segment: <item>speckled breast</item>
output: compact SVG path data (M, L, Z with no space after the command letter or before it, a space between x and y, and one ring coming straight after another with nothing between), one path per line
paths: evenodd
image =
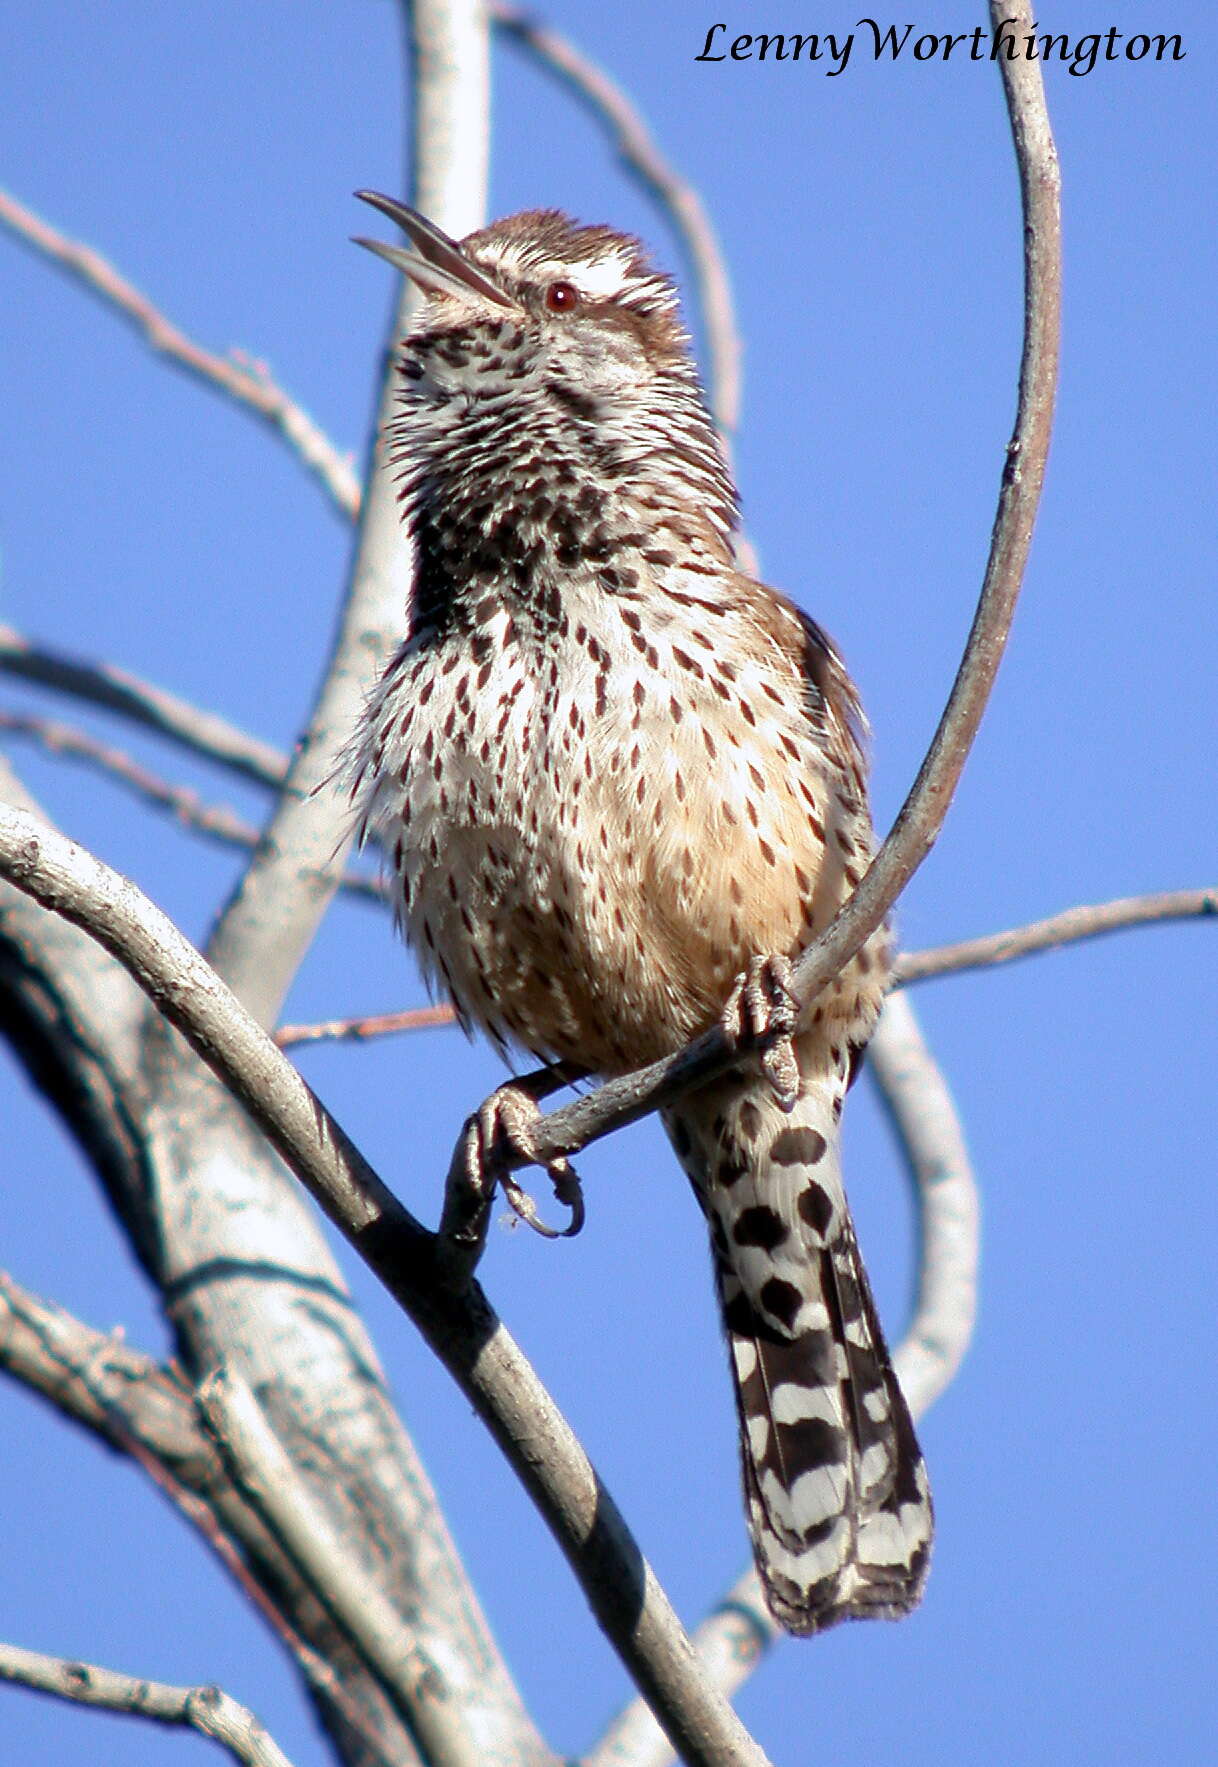
M865 862L871 835L857 782L807 709L806 686L780 651L732 605L673 595L643 597L587 592L568 580L543 622L487 594L471 629L415 638L387 669L365 726L365 821L379 831L399 883L402 920L424 967L464 1014L499 1040L611 1074L657 1058L709 1024L750 955L796 951L830 919ZM882 977L869 955L838 990L833 1016L871 1015Z

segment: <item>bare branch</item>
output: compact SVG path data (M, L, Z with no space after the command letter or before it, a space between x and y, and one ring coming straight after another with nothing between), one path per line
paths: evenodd
M394 1197L297 1073L189 943L136 887L27 814L0 806L0 873L45 907L76 922L117 958L262 1129L318 1202L414 1321L482 1416L570 1561L598 1620L662 1722L674 1746L691 1767L760 1767L764 1757L721 1696L700 1676L689 1640L573 1433L475 1282L457 1287L439 1244Z
M276 384L266 364L233 350L227 357L205 350L172 324L149 298L127 281L107 259L91 248L64 235L8 193L0 189L0 220L22 241L46 257L143 333L149 347L260 418L274 430L323 487L340 512L352 519L360 508L360 487L350 460L344 457L311 417Z
M287 760L271 745L260 742L217 715L203 711L176 696L110 664L87 661L33 643L12 628L0 624L0 672L43 685L117 713L170 738L180 746L260 784L279 787L287 771Z
M1116 931L1169 920L1203 918L1218 914L1218 887L1119 898L1100 904L1073 907L1050 917L1012 929L943 946L902 954L896 962L894 982L899 987L971 969L990 967L1071 943L1098 937Z
M919 1418L949 1385L966 1351L974 1327L980 1242L980 1213L976 1185L961 1126L947 1083L922 1035L910 1000L900 994L890 996L868 1050L868 1070L876 1081L913 1180L919 1209L918 1292L914 1316L893 1358L896 1371L913 1415Z
M250 1603L297 1662L309 1686L335 1709L372 1759L391 1765L383 1744L331 1660L346 1668L342 1655L328 1639L325 1653L309 1644L263 1585L284 1589L293 1573L258 1513L233 1484L212 1441L200 1425L191 1390L179 1375L126 1344L119 1333L103 1334L29 1292L0 1271L0 1366L19 1382L51 1402L65 1417L86 1428L133 1461L199 1532Z
M739 421L742 352L727 269L714 227L696 190L666 160L654 142L644 120L626 93L594 62L557 31L505 0L491 0L489 11L493 22L523 45L546 67L559 76L607 129L622 160L658 202L682 242L697 291L710 358L709 387L712 410L719 427L730 433Z
M349 1041L360 1042L383 1036L419 1029L451 1025L456 1022L453 1008L445 1003L393 1013L335 1020L309 1024L293 1024L280 1026L274 1033L274 1040L281 1049L324 1041Z
M209 806L191 789L172 785L119 749L105 743L72 726L56 720L10 713L0 709L0 734L16 735L34 742L51 753L84 762L125 785L156 807L167 811L184 826L228 845L249 848L257 843L258 831L226 806Z
M29 739L52 753L87 763L138 794L154 806L166 810L183 826L227 846L251 852L261 837L258 829L241 819L228 805L207 805L193 789L174 785L112 745L105 744L80 729L55 720L13 714L0 709L0 732ZM385 904L391 894L381 878L348 870L340 880L340 890Z
M1068 909L1054 916L1013 929L947 945L899 954L894 965L893 990L971 969L989 967L1108 933L1169 920L1203 918L1218 914L1218 888L1150 894ZM274 1036L281 1049L325 1041L367 1041L384 1036L456 1023L452 1006L438 1004L396 1012L280 1026ZM343 887L384 895L362 878L349 878Z
M485 223L490 145L490 75L487 15L480 0L413 0L404 10L412 55L413 144L410 161L412 176L411 204L456 239ZM407 289L403 298L413 306L414 298Z
M25 1686L74 1703L140 1716L166 1725L190 1728L219 1742L243 1767L291 1767L290 1761L253 1714L216 1686L176 1687L74 1660L52 1657L0 1641L0 1680Z
M321 1508L314 1502L249 1386L229 1371L217 1371L199 1386L198 1400L240 1483L293 1561L388 1690L419 1739L425 1758L453 1767L485 1767L484 1740L470 1733L460 1705L459 1690L453 1687L441 1663L422 1654L394 1604L348 1555Z

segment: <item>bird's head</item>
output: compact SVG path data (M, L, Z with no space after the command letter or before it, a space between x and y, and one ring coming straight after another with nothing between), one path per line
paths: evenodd
M407 247L357 240L410 278L428 297L406 341L406 356L447 389L471 393L503 390L504 383L534 377L564 384L591 403L648 393L666 382L697 385L673 282L653 268L637 240L605 226L581 226L557 211L527 211L507 217L457 243L421 214L387 197L366 190L357 194L398 224L411 242Z
M606 488L629 481L654 507L682 507L726 542L736 524L736 498L721 441L707 410L671 280L653 268L638 240L605 226L582 226L557 211L523 211L456 242L416 211L382 195L361 191L360 196L397 223L410 241L405 247L358 240L410 278L427 297L404 339L399 367L403 378L402 417L390 427L391 461L404 467L407 487L458 480L473 494L487 476L523 463L568 462L580 483L598 475Z

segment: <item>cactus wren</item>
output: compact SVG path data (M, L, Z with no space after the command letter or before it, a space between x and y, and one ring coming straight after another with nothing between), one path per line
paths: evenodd
M720 441L705 406L672 286L630 237L549 211L521 212L457 243L398 202L361 192L407 233L411 250L366 243L420 285L427 298L401 349L401 408L386 435L416 565L407 633L373 693L353 749L360 822L391 854L401 922L430 980L495 1041L608 1077L670 1053L715 1022L741 973L793 955L827 925L867 866L873 847L856 691L828 638L788 600L736 568L737 498ZM901 1616L921 1597L933 1525L924 1465L880 1329L843 1190L837 1151L842 1100L878 1015L887 974L886 936L878 933L830 987L793 1043L799 1083L782 1099L752 1056L666 1110L664 1125L706 1216L733 1369L749 1526L767 1601L784 1628L810 1634L846 1617Z

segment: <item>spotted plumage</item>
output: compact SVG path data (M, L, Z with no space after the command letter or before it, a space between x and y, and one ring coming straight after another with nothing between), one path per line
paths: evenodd
M403 345L401 408L386 438L416 565L408 632L375 691L357 739L354 772L360 817L390 853L402 923L430 979L497 1042L609 1076L668 1053L716 1021L737 977L761 955L793 956L830 920L866 867L872 846L855 692L831 644L789 601L735 568L735 492L689 356L672 288L628 237L544 211L513 216L456 245L411 212L375 198L410 234L413 252L382 250L430 296ZM838 1122L847 1085L879 1012L888 962L882 933L835 980L797 1041L799 1094L786 1112L751 1060L680 1101L664 1120L709 1224L740 1413L746 1499L757 1561L773 1612L791 1631L816 1631L842 1617L904 1613L921 1595L932 1531L925 1473L860 1263L837 1161Z

